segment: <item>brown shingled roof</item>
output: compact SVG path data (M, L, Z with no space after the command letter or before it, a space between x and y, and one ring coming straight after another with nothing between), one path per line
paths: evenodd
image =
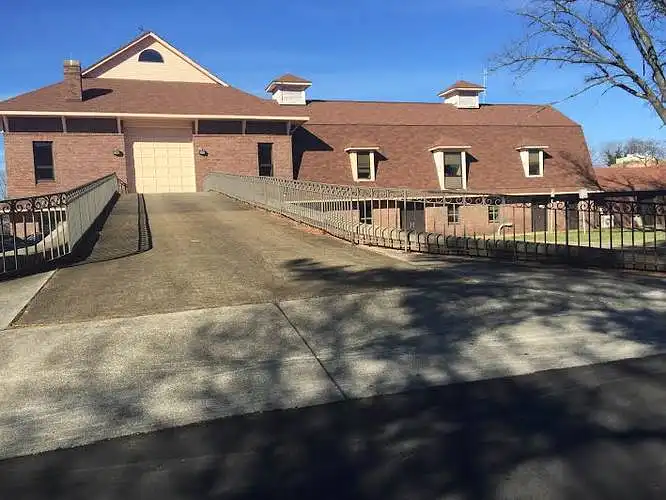
M498 105L488 104L476 109L459 109L452 105L440 102L431 103L409 102L332 101L309 101L306 112L310 117L310 123L324 124L405 125L421 125L425 126L444 125L455 125L459 126L478 125L539 126L573 126L577 124L549 105L514 105L506 104ZM523 137L517 137L515 148Z
M459 139L449 135L441 135L431 144L429 149L440 147L444 148L448 147L467 146Z
M666 190L666 165L654 167L645 167L641 168L631 167L598 167L594 169L598 181L603 190L608 191L658 190Z
M290 73L286 73L278 77L273 80L275 82L300 83L312 83L312 82L308 80Z
M485 86L473 83L463 80L459 80L455 82L455 83L441 91L438 95L443 94L455 89L479 90L485 90Z
M285 108L270 100L265 100L231 87L210 83L171 82L138 80L82 78L84 100L80 102L65 101L65 88L62 82L0 102L0 114L4 111L26 111L27 116L32 112L46 111L55 112L110 113L208 115L276 116L307 116L303 109Z
M348 136L373 138L376 146L381 146L382 158L378 163L376 181L368 184L383 187L407 187L417 189L439 189L433 156L429 149L444 136L454 138L463 145L471 145L468 154L470 159L468 187L469 191L500 193L525 193L576 192L583 187L593 190L598 190L584 136L579 126L569 124L536 127L532 126L475 125L459 126L454 124L425 126L360 124L324 124L320 122L306 124L294 133L295 162L294 167L299 179L338 184L354 184L348 155L344 150L348 143ZM542 178L526 178L516 144L526 135L550 145Z

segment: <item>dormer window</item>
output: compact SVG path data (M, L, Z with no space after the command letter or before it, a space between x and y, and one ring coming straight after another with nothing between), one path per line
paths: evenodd
M376 173L376 154L379 149L378 147L351 147L344 150L349 154L349 155L353 178L355 182L375 181Z
M436 171L441 190L456 189L467 189L467 151L471 146L453 145L449 146L443 145L438 145L429 150L433 155Z
M520 153L521 161L523 166L525 177L543 177L544 173L544 163L545 151L549 146L542 146L526 145L517 148Z
M146 49L140 53L138 58L139 62L163 63L164 61L162 55L157 51L153 49Z
M357 180L372 180L372 162L371 157L372 153L368 152L356 152L357 162Z

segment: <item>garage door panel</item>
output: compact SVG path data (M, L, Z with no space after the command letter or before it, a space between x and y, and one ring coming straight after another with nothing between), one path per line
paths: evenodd
M196 191L194 151L193 144L189 142L175 140L169 141L162 139L149 140L147 136L143 135L133 143L135 173L137 192L187 192ZM173 134L175 139L177 134Z

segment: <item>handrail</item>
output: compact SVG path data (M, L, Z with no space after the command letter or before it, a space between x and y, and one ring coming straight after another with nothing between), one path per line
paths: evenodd
M120 184L116 174L112 173L66 191L36 196L0 200L0 276L39 269L47 262L53 262L71 253L116 193L120 192Z
M551 261L593 266L615 267L666 272L666 202L650 193L596 194L587 198L574 193L563 195L504 195L458 191L439 191L353 185L337 185L280 178L248 176L215 172L207 175L204 181L204 190L217 191L230 197L285 216L352 242L423 252L507 258L513 260Z

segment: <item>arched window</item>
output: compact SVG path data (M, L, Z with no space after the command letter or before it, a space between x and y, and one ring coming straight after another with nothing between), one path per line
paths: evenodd
M140 53L138 60L141 62L147 62L162 63L164 62L163 58L159 52L153 49L146 49Z

